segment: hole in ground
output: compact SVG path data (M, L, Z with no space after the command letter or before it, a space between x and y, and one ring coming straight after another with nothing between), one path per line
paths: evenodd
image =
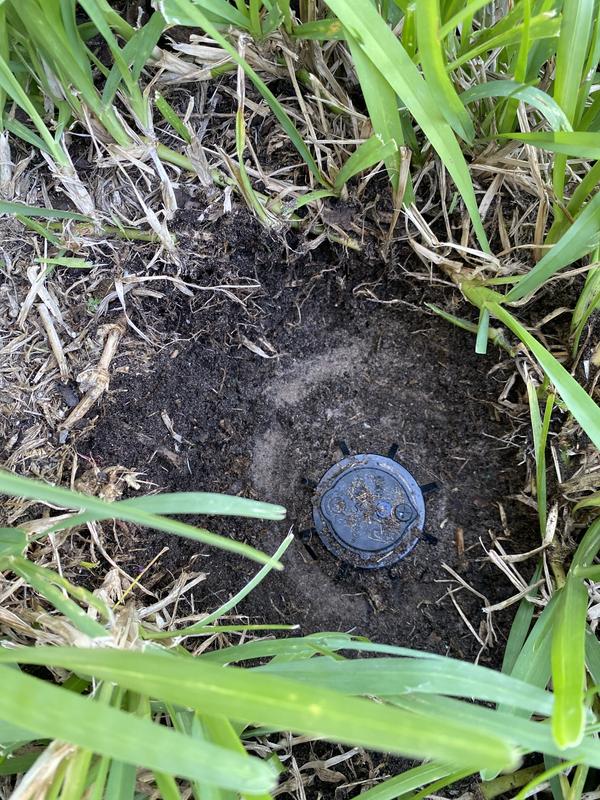
M512 538L508 550L528 549L536 530L534 519L507 497L522 490L516 450L500 438L507 433L493 404L507 376L491 370L500 356L475 356L473 338L434 317L413 313L407 305L385 306L356 297L352 287L381 274L381 267L359 263L326 272L315 263L282 274L280 265L246 266L245 274L259 279L264 290L250 311L232 303L199 310L190 309L180 315L194 341L175 343L160 354L148 370L129 363L129 373L116 376L96 429L81 449L103 467L119 463L141 471L165 490L226 492L284 504L289 516L284 524L217 518L199 520L205 526L272 553L291 525L296 533L311 526L311 492L304 479L316 480L341 456L335 443L345 439L353 452L386 453L393 442L400 444L396 458L422 483L437 482L441 490L427 498L427 532L439 540L435 546L422 541L405 560L388 569L364 571L340 563L313 536L308 549L298 538L285 557L286 572L272 575L238 609L255 622L298 623L304 634L320 630L350 631L376 640L472 658L481 648L445 594L452 585L442 563L448 564L492 602L515 593L496 569L483 562L480 541L490 544L490 533L503 536L498 503L506 508ZM131 549L129 571L141 570L157 551L168 545L160 566L174 574L189 567L209 573L208 580L195 587L194 612L209 611L236 592L256 570L256 564L187 541L141 531ZM476 632L484 620L483 600L462 589L456 597ZM382 289L399 298L414 289L391 277ZM184 441L176 457L174 440L160 417L166 411ZM460 557L454 540L462 530L467 554ZM151 314L175 316L163 306L152 305ZM501 646L482 660L495 663L501 654ZM246 345L255 345L274 358L263 358ZM179 613L192 610L182 599Z

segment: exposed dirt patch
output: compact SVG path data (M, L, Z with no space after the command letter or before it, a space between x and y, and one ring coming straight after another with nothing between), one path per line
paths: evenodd
M302 479L316 479L341 456L335 443L344 438L353 452L386 452L393 442L399 443L397 459L422 483L437 481L441 490L427 500L427 531L439 540L435 546L422 541L407 559L388 569L365 571L343 566L313 537L308 548L298 539L287 553L285 573L271 576L239 609L256 621L299 623L304 634L317 630L351 631L377 640L472 657L480 648L448 598L439 602L450 586L442 562L450 565L492 602L511 593L497 571L482 563L479 542L490 543L489 533L502 535L498 503L506 505L514 543L508 549L527 547L527 533L535 531L519 505L505 499L522 488L514 450L501 441L507 423L500 422L495 402L506 377L493 370L498 356L476 357L472 338L432 316L415 315L410 305L419 300L417 291L391 267L362 256L348 256L326 247L287 263L246 216L237 215L211 252L212 277L257 281L259 285L245 309L227 298L210 307L189 305L174 297L169 308L146 300L139 319L176 326L179 339L165 348L148 369L129 362L127 374L117 376L92 436L78 448L102 467L119 463L138 469L166 490L201 490L231 493L281 503L288 508L288 520L282 525L241 520L202 520L203 524L272 552L291 524L296 532L311 527L311 496ZM160 565L174 572L191 564L210 573L209 579L197 587L194 609L211 608L241 586L256 569L253 564L171 538ZM139 534L130 569L142 568L165 542L163 536ZM483 621L482 600L464 591L457 598L476 631ZM394 306L370 302L359 287L377 283L377 296L404 301ZM179 448L160 416L165 411L183 442ZM455 539L464 533L465 556L458 554ZM227 251L222 247L228 236L234 237Z

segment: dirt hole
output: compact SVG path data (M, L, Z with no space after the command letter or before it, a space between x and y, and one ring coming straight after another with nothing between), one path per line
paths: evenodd
M364 571L342 565L313 537L309 549L297 539L285 557L286 572L271 576L238 610L256 622L299 623L304 634L320 630L350 631L376 640L472 658L481 647L446 594L457 587L441 564L447 564L491 602L513 593L498 571L484 562L481 544L490 545L490 535L504 536L498 503L507 510L511 551L527 547L535 533L534 519L509 497L523 488L513 445L506 444L507 427L495 404L507 376L494 368L500 355L475 356L473 338L433 316L414 313L415 287L391 268L356 254L333 263L331 250L286 265L255 239L240 256L216 254L215 275L221 280L253 279L259 288L246 307L227 298L199 306L148 302L138 310L139 322L164 318L179 337L148 364L122 363L93 434L78 450L102 467L120 463L139 470L165 490L226 492L284 504L289 518L281 524L243 520L200 520L207 526L272 553L291 525L296 533L311 526L311 495L302 480L317 479L341 456L335 443L345 439L352 452L386 453L393 442L399 445L397 459L422 483L437 481L441 490L427 499L427 532L438 538L435 546L422 541L404 561L388 569ZM129 570L142 569L161 547L169 546L159 565L174 575L186 567L210 573L190 599L182 600L178 612L209 610L235 592L256 571L255 564L186 541L141 531L128 549ZM484 638L484 599L463 589L455 596L476 634ZM165 411L182 441L179 445L163 421ZM458 553L456 539L464 535L465 554ZM374 303L373 296L402 302L391 304Z

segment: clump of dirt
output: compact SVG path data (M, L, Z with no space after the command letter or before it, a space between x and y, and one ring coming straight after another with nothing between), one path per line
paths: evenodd
M504 535L497 504L505 504L513 540L508 549L527 548L535 526L508 497L520 491L523 477L515 467L515 451L502 440L507 431L494 403L506 378L495 366L498 355L475 356L472 338L433 316L413 313L419 292L389 264L325 247L286 261L246 216L228 221L210 253L212 279L255 281L258 287L245 307L225 297L212 305L192 305L175 297L165 306L146 299L138 314L140 323L151 318L155 329L163 318L176 326L174 339L147 369L132 363L115 379L93 434L78 448L102 467L119 463L141 471L164 490L224 492L284 504L289 512L285 524L246 520L200 519L201 524L272 553L290 527L297 532L311 527L311 492L304 479L318 479L340 456L336 443L344 439L354 453L386 453L393 442L399 445L397 458L421 483L438 482L440 491L427 499L427 532L437 539L437 545L421 541L405 560L383 570L362 570L343 565L313 536L307 546L298 538L285 555L285 572L271 575L239 610L254 621L298 623L303 633L324 630L348 631L382 641L472 658L481 648L447 597L450 575L441 564L448 564L482 595L461 591L457 600L476 631L485 640L483 605L511 594L497 571L483 561L481 543L490 544L490 535ZM212 609L244 584L257 568L240 558L203 548L192 542L145 532L138 534L130 569L142 568L165 543L170 550L160 558L162 567L174 573L191 564L210 573L192 598L195 611ZM373 303L374 294L390 303Z

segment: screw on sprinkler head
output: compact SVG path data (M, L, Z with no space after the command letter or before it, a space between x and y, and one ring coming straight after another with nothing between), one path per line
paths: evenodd
M424 491L433 491L437 486L427 485L421 488L411 474L393 458L399 446L393 445L387 455L367 454L350 455L350 450L344 441L337 443L344 457L325 472L316 487L313 498L313 519L315 531L325 546L336 556L357 567L374 569L392 565L409 554L423 535L425 516Z

